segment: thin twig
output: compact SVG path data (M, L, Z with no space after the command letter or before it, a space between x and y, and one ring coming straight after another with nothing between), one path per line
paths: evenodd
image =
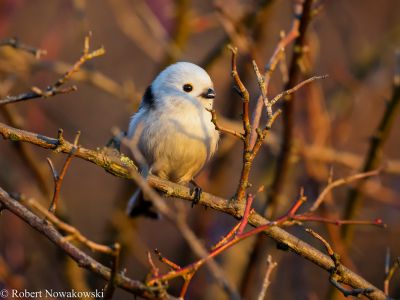
M257 299L260 300L264 300L266 293L266 292L268 288L271 283L270 279L272 272L276 267L277 266L277 262L274 262L272 259L271 255L268 255L267 260L267 268L265 273L262 287Z
M25 51L34 55L37 59L41 58L42 55L46 55L47 51L45 50L30 46L20 42L18 38L8 38L0 41L0 47L5 46L9 46L15 49L17 49Z
M56 245L60 249L68 255L79 264L79 266L88 270L108 281L110 280L111 274L110 269L106 267L82 251L67 240L48 222L43 222L43 219L33 213L20 203L14 199L10 198L7 192L0 188L0 203L6 207L6 209L13 213ZM152 288L148 287L139 281L133 280L122 274L117 274L115 280L116 285L121 288L147 299L159 299L157 295L158 288ZM43 214L47 214L52 215L44 208ZM170 296L167 296L171 299L177 299Z
M300 20L299 16L301 16L302 12L302 4L295 3L294 11L295 15L293 18L291 28L287 35L282 35L281 33L281 38L276 47L268 63L265 67L264 78L264 83L265 93L266 97L264 97L262 91L258 98L255 110L254 110L252 118L252 127L253 129L250 141L250 143L253 147L256 139L256 134L255 129L259 127L261 117L262 113L263 103L267 108L267 113L268 115L272 114L268 110L269 108L266 101L268 96L269 86L273 72L274 72L279 61L285 58L284 53L285 48L293 41L298 37L299 33ZM300 7L301 9L297 8Z
M244 140L244 136L243 134L231 129L225 128L218 124L217 120L216 111L213 109L206 109L211 113L212 119L211 117L211 121L214 125L216 130L217 130L223 133L229 134L233 136L242 140Z
M32 198L27 198L21 197L22 202L24 202L30 207L37 211L41 214L50 222L55 226L65 232L68 235L63 239L70 241L74 240L78 241L90 249L90 250L100 252L105 254L112 255L114 250L108 246L94 242L89 239L82 234L77 228L69 224L64 222L57 217L52 213L50 212L38 202Z
M243 232L247 224L248 220L249 217L252 211L251 210L252 205L253 201L254 198L252 194L248 194L247 196L246 205L243 216L242 220L236 234L240 236Z
M100 48L91 52L89 50L90 35L85 37L84 45L83 54L79 59L72 67L69 71L68 71L61 77L52 85L43 90L37 87L32 87L32 92L23 93L16 96L8 96L3 99L0 99L0 106L3 105L38 98L45 98L61 94L67 93L78 90L76 86L74 86L63 88L62 87L70 78L74 73L78 71L85 62L99 56L104 55L105 51L103 47Z
M248 181L250 173L253 157L251 157L250 139L251 133L251 126L249 118L249 105L250 97L248 91L241 80L237 70L237 48L231 46L228 48L232 51L231 62L232 76L234 80L236 89L240 95L242 100L242 120L244 133L243 146L243 163L239 182L236 194L236 199L238 203L243 203L245 199L246 189L250 186Z
M357 174L349 176L345 178L341 178L334 181L329 182L327 186L324 189L319 195L317 199L315 201L310 209L310 212L317 210L326 197L333 189L342 185L348 184L354 181L362 179L369 177L378 175L381 171L380 169L379 169L371 171Z
M264 233L280 243L284 244L294 252L324 269L329 271L332 267L332 263L331 259L313 247L292 235L279 227L274 226L267 229ZM135 165L126 156L116 156L108 154L102 151L96 151L85 148L81 146L75 156L88 161L94 163L108 172L117 176L127 178L133 178L133 173L137 171ZM57 139L13 128L4 124L0 123L0 135L7 139L30 143L43 148L56 150L68 154L74 145L66 140L60 145ZM159 191L167 194L172 197L180 198L189 201L193 201L193 195L189 188L152 176L148 176L147 181L148 184ZM228 214L236 218L241 218L244 208L244 204L242 208L233 206L231 201L203 192L199 204ZM386 299L385 294L361 277L347 268L343 268L342 272L347 275L344 278L344 283L361 288L374 287L374 293L367 295L372 299ZM253 226L261 226L269 223L269 221L256 212L250 215L248 222Z
M314 237L322 242L327 252L332 259L335 267L331 270L331 274L329 280L340 292L342 292L345 297L351 296L368 295L373 292L374 292L374 288L363 288L347 289L342 286L339 282L341 278L338 270L341 266L339 254L335 253L329 243L321 236L317 233L311 229L308 228L304 230L309 233Z
M58 203L59 196L62 184L66 173L75 154L79 147L78 144L79 139L80 135L80 131L78 131L76 135L74 140L73 147L66 160L61 170L60 174L56 171L52 162L49 157L47 160L49 164L52 171L54 183L54 192L52 200L49 209L50 212L55 213ZM59 129L59 138L58 136L59 141L63 141L62 133L63 133L62 129Z
M167 265L170 269L175 270L179 270L181 267L176 264L162 255L160 251L157 249L154 250L154 251L160 261Z
M294 117L294 107L295 103L294 98L294 94L290 94L289 99L285 98L283 105L283 142L277 163L276 170L272 186L267 196L268 198L264 211L265 215L274 216L275 211L278 200L277 199L282 193L286 181L286 177L289 171L292 154L293 143ZM295 3L295 15L299 18L298 33L293 46L293 52L289 69L289 79L285 86L284 90L288 90L294 87L298 81L301 73L301 70L299 64L303 55L305 42L306 42L305 36L311 19L311 13L313 0L304 0Z
M116 277L118 270L120 262L120 255L121 247L119 243L115 243L112 248L113 248L113 252L112 256L113 260L112 261L110 278L105 289L103 299L106 300L111 300L115 291L116 283Z

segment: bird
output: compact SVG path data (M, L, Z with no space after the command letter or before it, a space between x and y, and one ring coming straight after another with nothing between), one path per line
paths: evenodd
M175 183L187 185L191 182L195 187L195 201L199 201L201 190L194 181L195 176L200 172L216 151L219 138L219 133L211 120L211 113L216 95L212 81L208 73L198 65L188 62L178 62L169 66L159 73L154 80L147 88L142 99L137 112L131 118L127 135L134 160L139 166L141 174L145 177L150 174ZM127 213L131 216L142 214L151 217L158 216L152 209L151 202L145 200L141 191L137 190L128 202Z

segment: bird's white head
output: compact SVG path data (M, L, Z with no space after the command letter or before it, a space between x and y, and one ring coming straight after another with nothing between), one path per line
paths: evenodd
M213 84L209 75L204 69L192 63L186 62L178 62L164 69L156 78L152 84L152 88L153 92L158 99L162 98L163 94L182 96L185 98L194 99L198 101L207 109L212 109L215 96Z

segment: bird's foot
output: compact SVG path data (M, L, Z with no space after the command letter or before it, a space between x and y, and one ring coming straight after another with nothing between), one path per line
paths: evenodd
M124 131L121 131L119 134L114 136L107 142L106 147L109 148L115 149L119 152L121 152L121 147L122 139L126 137L127 135L128 134Z
M192 192L193 198L192 204L192 208L197 204L200 202L202 192L202 188L193 180L190 181L190 182L194 187Z

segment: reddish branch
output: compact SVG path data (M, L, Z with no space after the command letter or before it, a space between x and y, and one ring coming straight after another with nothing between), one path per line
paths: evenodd
M52 171L54 183L54 192L53 197L51 203L49 207L49 211L53 213L56 211L57 206L61 187L64 177L75 154L78 148L78 141L80 136L80 132L78 131L75 138L73 145L73 147L66 160L59 175L49 157L47 160L49 164ZM59 129L58 140L62 141L63 139L62 133L63 133L62 129Z
M249 237L264 231L274 226L284 226L290 224L294 221L315 221L314 216L307 214L297 214L299 209L306 200L302 192L299 198L286 214L275 221L263 225L244 233L244 229L247 224L251 214L255 212L250 209L253 199L253 195L248 195L245 209L239 227L235 226L216 246L212 247L212 250L207 257L202 258L183 268L171 263L167 263L173 266L171 271L163 275L159 274L148 280L147 285L152 286L161 282L167 282L172 279L179 277L183 278L185 282L182 289L181 298L186 293L187 287L190 281L199 268L210 259L220 254L239 242ZM350 295L369 294L373 292L375 288L360 288L349 290L345 290L338 282L343 280L338 270L341 265L337 259L333 260L334 267L331 271L330 281L341 291L346 295ZM337 225L354 223L350 221L338 221L321 218L319 218L319 222L325 222ZM328 254L332 257L336 257L329 245L322 237L313 232L312 233L314 236L322 240L328 250ZM354 224L365 224L369 225L375 223L369 222L358 222Z

